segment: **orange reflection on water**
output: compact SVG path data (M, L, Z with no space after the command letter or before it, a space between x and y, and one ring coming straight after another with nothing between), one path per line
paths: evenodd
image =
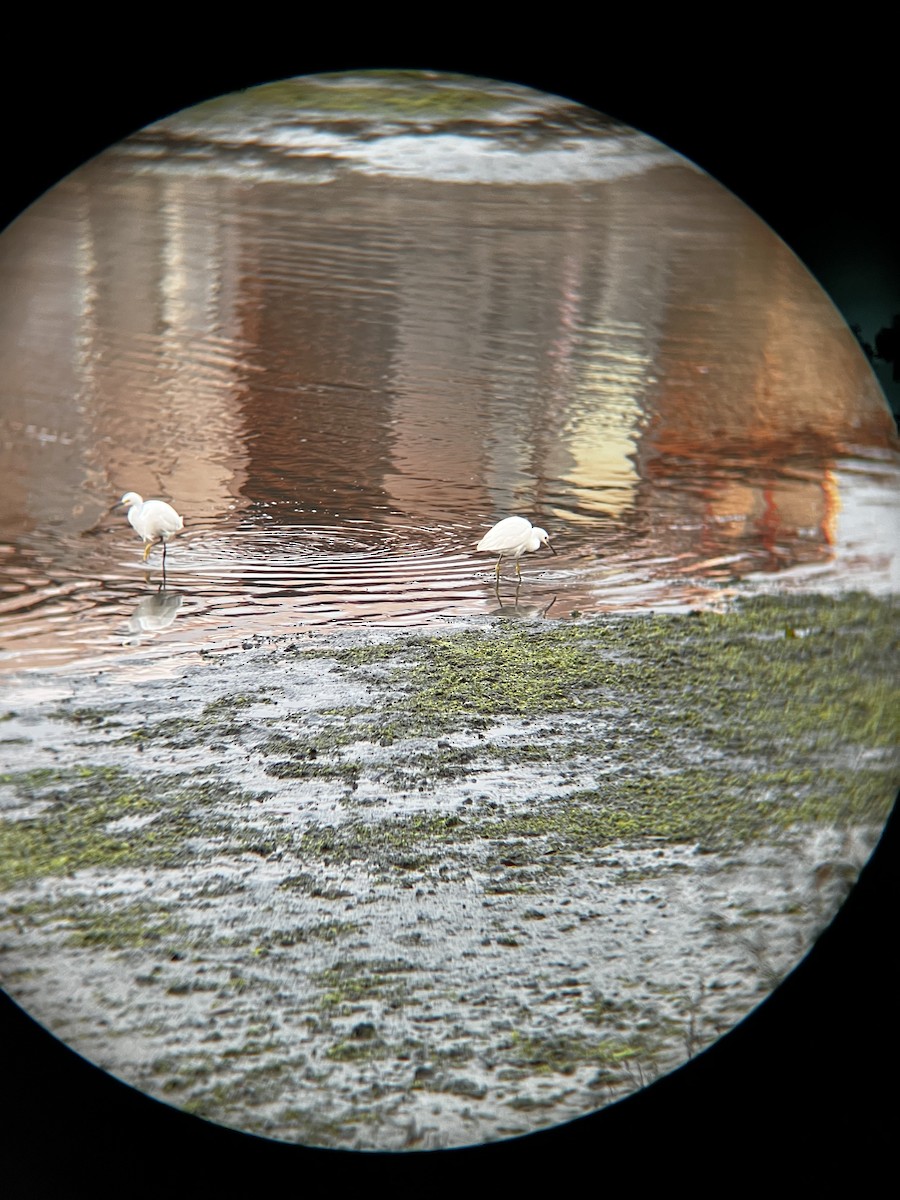
M816 586L890 586L896 567L896 442L889 413L866 361L829 301L787 248L728 192L676 161L605 182L486 184L340 174L312 183L285 173L256 178L215 172L216 147L185 165L190 143L180 140L152 163L127 144L90 163L45 196L2 238L0 531L9 551L3 560L0 629L15 663L82 657L123 646L136 608L160 582L155 557L145 578L134 532L108 508L127 488L172 499L186 516L185 531L169 552L169 586L187 597L166 627L132 629L130 636L178 647L350 621L417 624L493 612L492 564L473 550L480 535L501 516L519 512L550 528L559 557L527 556L523 608L553 615L713 603L726 585L813 570Z

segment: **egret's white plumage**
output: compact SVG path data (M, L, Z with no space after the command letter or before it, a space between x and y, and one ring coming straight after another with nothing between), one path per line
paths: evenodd
M499 582L501 561L505 557L512 557L515 561L517 575L521 576L518 560L522 554L537 550L541 545L545 545L555 554L555 550L550 543L548 534L544 529L532 526L531 521L521 517L508 517L497 523L478 543L476 549L480 551L489 551L499 554L495 573Z
M117 506L128 506L127 518L130 524L143 539L145 543L143 558L145 562L154 544L158 541L163 544L163 563L165 558L167 540L183 529L183 520L173 507L164 501L156 500L144 501L140 495L134 492L126 492Z

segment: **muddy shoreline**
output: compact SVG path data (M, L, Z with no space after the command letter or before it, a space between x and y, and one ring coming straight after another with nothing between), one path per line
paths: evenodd
M57 679L70 694L29 702L23 687L0 725L4 771L0 793L0 982L19 1004L81 1054L149 1094L226 1125L308 1145L387 1150L472 1144L545 1128L629 1094L709 1045L766 997L830 921L878 838L898 782L896 610L888 600L850 596L759 598L722 614L476 622L447 632L404 634L367 630L326 637L255 639L237 654L212 655L174 679L126 680L113 670Z

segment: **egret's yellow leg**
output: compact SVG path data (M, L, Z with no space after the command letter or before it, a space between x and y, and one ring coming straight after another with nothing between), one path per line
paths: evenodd
M496 566L496 576L498 583L500 576L500 570L502 559L502 554L498 559Z
M145 563L154 544L152 541L145 544L143 556L143 560Z

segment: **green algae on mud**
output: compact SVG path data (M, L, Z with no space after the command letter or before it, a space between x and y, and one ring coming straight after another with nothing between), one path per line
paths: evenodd
M179 124L203 126L204 117L252 116L260 111L287 109L301 113L305 110L333 115L336 121L359 119L405 120L423 122L486 118L497 111L498 97L473 84L471 77L459 75L444 75L438 79L411 70L379 70L347 75L324 75L291 78L215 98L195 106L174 118ZM506 94L511 97L513 89L506 89Z
M821 597L765 597L747 601L729 613L596 619L535 629L512 626L337 651L335 659L343 669L364 668L375 662L392 666L389 677L409 690L386 719L408 734L434 735L465 720L602 708L622 697L655 710L661 703L680 725L700 725L706 734L728 742L750 719L751 733L781 730L790 738L823 728L855 739L876 738L876 744L896 744L900 722L891 707L898 654L895 606L864 594L837 600Z
M0 782L24 800L41 802L42 808L36 815L0 822L0 888L51 875L69 875L81 869L97 867L111 869L136 865L163 867L181 864L188 859L190 838L233 833L247 841L247 828L233 819L227 820L214 810L223 799L249 804L253 797L227 783L189 777L180 779L140 778L110 766L88 765L70 769L40 769L0 775ZM116 822L126 822L126 828L116 827Z
M737 1023L795 964L847 893L884 822L898 777L897 641L893 605L867 597L746 600L728 613L506 624L443 635L371 635L256 643L241 655L206 660L172 681L90 683L67 701L10 714L0 789L0 873L4 973L47 1026L66 1028L80 996L80 1049L151 1093L217 1121L291 1141L347 1148L398 1149L520 1134L617 1099L685 1060Z
M7 907L6 917L9 922L24 926L50 926L65 934L64 944L72 947L112 951L177 944L188 928L173 917L173 908L144 901L125 902L120 895L99 901L95 895L75 895L64 901L32 901L13 903Z
M91 704L50 714L81 727L85 747L142 742L211 750L229 737L246 732L261 767L276 787L339 785L348 804L364 783L395 794L450 792L454 787L491 788L491 771L511 781L540 771L548 792L491 813L468 796L469 807L322 823L271 836L264 804L247 820L248 807L266 797L218 777L214 761L198 772L162 776L136 775L105 763L7 773L0 782L41 809L25 818L0 821L0 886L93 866L170 865L184 861L188 845L213 839L234 854L285 854L301 868L316 861L368 860L377 871L428 867L436 853L467 845L516 842L520 862L641 838L719 846L766 836L799 821L878 825L886 819L896 781L900 718L895 606L871 596L769 597L745 601L728 613L605 619L478 630L292 654L299 672L305 661L329 658L338 672L370 688L371 704L329 705L314 714L270 713L272 699L263 688L242 689L207 702L196 716L182 714L129 728L123 712ZM244 820L224 813L223 806L241 806Z

